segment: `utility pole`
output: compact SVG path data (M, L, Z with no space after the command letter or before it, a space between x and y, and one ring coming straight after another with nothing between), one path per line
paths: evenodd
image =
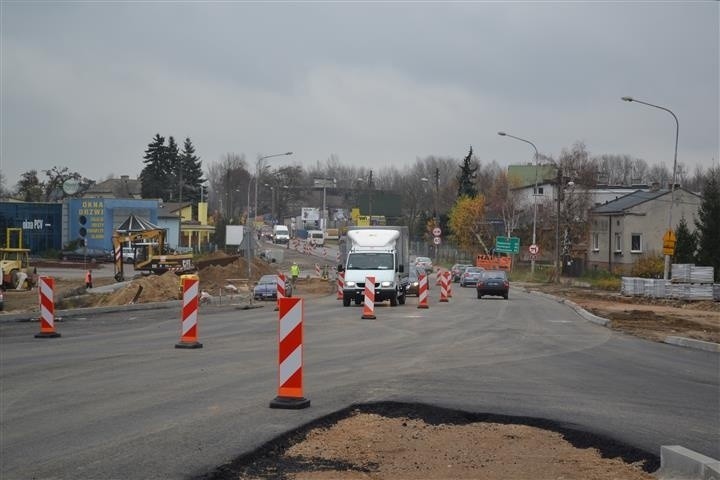
M368 191L369 211L369 222L371 226L372 224L372 203L373 177L373 173L372 168L369 173L368 183L368 187L369 193Z
M560 283L561 268L560 255L560 225L561 203L564 195L563 192L563 176L561 167L558 164L557 175L557 208L555 248L555 261L556 283Z

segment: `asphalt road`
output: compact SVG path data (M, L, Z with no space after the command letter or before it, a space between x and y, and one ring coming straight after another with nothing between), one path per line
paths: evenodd
M202 309L199 322L201 350L178 350L179 312L173 309L71 317L57 324L61 339L34 339L38 323L0 323L0 476L3 480L32 478L93 479L185 478L203 473L291 429L355 403L378 401L418 402L477 412L546 418L570 427L613 438L658 455L660 445L682 445L715 458L720 458L719 383L719 354L644 341L588 323L567 307L535 295L512 291L510 301L492 298L476 300L473 289L455 287L450 304L437 304L438 289L432 290L430 310L417 309L415 297L402 307L377 306L377 320L361 320L361 307L343 308L334 296L305 300L304 388L312 407L304 410L279 410L267 408L277 392L277 315L271 303L255 310Z

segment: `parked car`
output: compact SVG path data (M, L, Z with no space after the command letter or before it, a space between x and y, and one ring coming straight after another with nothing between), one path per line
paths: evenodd
M0 287L0 311L4 310L4 291L2 287Z
M79 247L74 250L65 250L61 251L60 256L61 260L79 261L102 262L113 262L114 258L112 252L107 250L83 247Z
M508 300L509 286L509 281L506 272L501 270L489 270L483 272L476 285L477 293L477 298L480 299L485 295L501 296Z
M424 269L411 268L408 277L408 286L406 290L406 295L412 295L419 296L419 275L423 274L427 276L427 274ZM429 290L432 283L428 278L427 286L428 290Z
M427 273L431 273L433 270L433 265L432 260L428 257L416 257L415 262L415 267L424 269Z
M474 266L470 264L456 264L451 267L451 272L452 282L456 283L460 281L461 276L464 272L466 268Z
M122 250L122 259L124 263L134 263L135 259L135 252L134 248L130 247L123 247Z
M255 300L277 300L277 275L263 275L255 286L253 292L253 296ZM285 286L285 297L292 297L292 286L290 281L286 281Z
M459 282L461 287L474 286L478 283L477 282L484 270L482 267L468 266L462 274Z

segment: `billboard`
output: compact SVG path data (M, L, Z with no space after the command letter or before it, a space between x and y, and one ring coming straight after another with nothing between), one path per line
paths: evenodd
M226 225L226 245L241 245L243 240L244 234L244 226L240 225Z

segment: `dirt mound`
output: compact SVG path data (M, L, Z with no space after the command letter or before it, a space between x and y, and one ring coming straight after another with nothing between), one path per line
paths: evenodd
M215 295L229 283L234 285L240 290L248 291L248 280L247 261L243 258L239 258L230 264L225 266L211 265L201 269L198 273L200 280L200 287ZM250 284L266 274L273 274L277 272L277 265L268 263L259 259L254 259L252 265L252 277Z
M171 272L160 275L152 275L134 280L124 287L100 299L97 305L100 306L129 304L134 298L137 293L139 288L142 287L142 291L136 303L140 303L159 302L171 300L177 300L179 296L179 277Z

